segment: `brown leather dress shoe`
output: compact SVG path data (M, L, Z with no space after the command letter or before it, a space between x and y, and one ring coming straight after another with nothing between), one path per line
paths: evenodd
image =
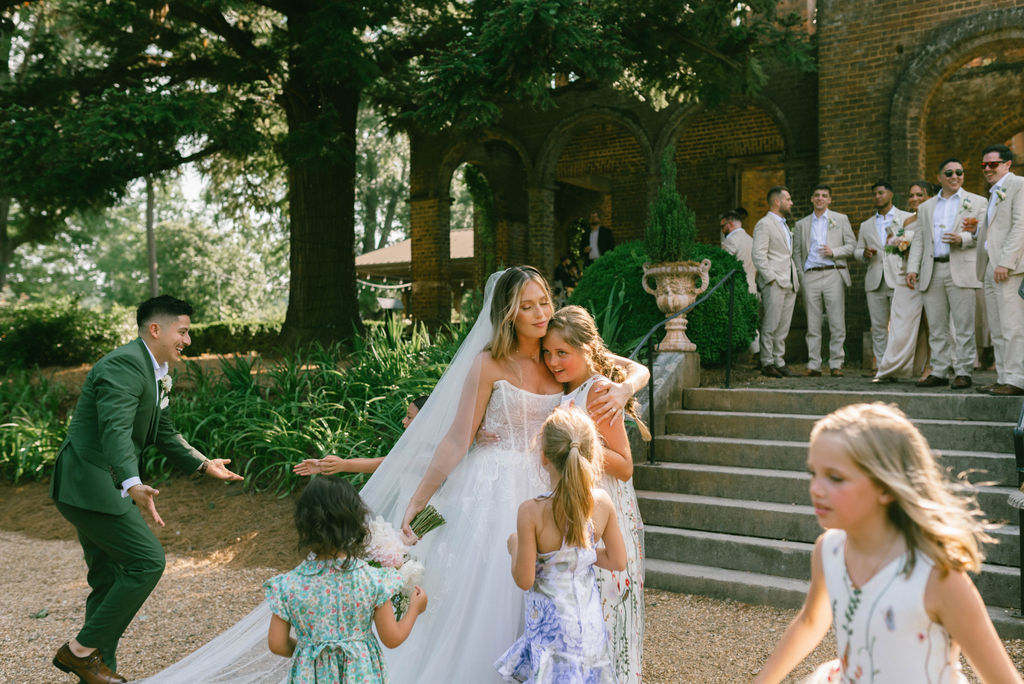
M783 377L777 367L773 365L765 365L761 371L762 375L769 377L779 378Z
M949 384L949 380L945 378L941 378L930 373L926 378L919 380L916 384L917 387L925 388L945 386Z
M793 377L793 373L786 364L782 366L775 366L776 370L780 375L782 377Z
M971 387L972 383L972 377L964 375L959 375L955 377L950 386L952 390L967 389Z
M833 377L844 377L844 375L843 371L839 368L834 368L830 369L830 376Z
M104 663L98 649L94 650L90 655L80 658L74 655L70 650L69 643L64 643L57 652L52 661L55 666L62 671L76 675L87 684L120 684L127 683L127 679L109 669Z
M818 377L822 376L822 371L818 369L810 369L806 371L806 376L811 377Z
M995 383L988 385L983 385L975 386L974 388L977 393L988 394L990 390L996 387L1000 386L1000 383Z
M989 390L989 395L1002 396L1019 396L1024 395L1024 389L1010 384L1003 384Z

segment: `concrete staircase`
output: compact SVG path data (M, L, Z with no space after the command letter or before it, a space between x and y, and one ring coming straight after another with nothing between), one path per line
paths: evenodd
M978 489L979 502L991 521L1010 521L992 533L999 543L986 549L986 565L975 581L1002 636L1024 639L1024 618L1014 616L1020 606L1018 511L1008 506L1007 497L1017 485L1011 432L1021 409L1020 399L950 392L784 389L724 389L702 388L684 390L682 409L667 412L666 434L656 439L657 466L636 464L634 482L646 531L646 586L796 609L801 605L808 586L812 544L821 531L809 502L806 462L809 432L815 420L841 406L866 401L896 402L941 454L941 463L956 473L972 469L971 482L986 483Z

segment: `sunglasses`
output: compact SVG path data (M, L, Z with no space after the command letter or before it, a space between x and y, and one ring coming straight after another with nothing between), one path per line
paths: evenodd
M1000 165L1007 162L1005 160L1000 160L996 161L982 161L980 166L984 169L996 169Z
M963 169L950 169L943 172L945 177L950 178L955 175L959 177L964 175Z

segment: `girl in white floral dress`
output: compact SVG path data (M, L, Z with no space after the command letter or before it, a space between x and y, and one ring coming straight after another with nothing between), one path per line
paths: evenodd
M779 683L822 639L834 624L839 658L818 668L810 682L872 682L876 684L908 684L915 681L942 684L967 683L958 663L961 649L985 684L1021 684L1021 680L995 630L982 600L967 572L978 572L982 559L981 544L991 541L974 500L955 493L937 465L925 438L896 406L877 403L846 406L818 421L811 432L808 465L811 475L810 494L818 521L828 530L817 540L813 553L811 585L804 605L754 683Z
M289 572L271 578L263 586L272 614L268 635L269 650L278 655L293 658L288 684L324 682L335 684L386 684L389 680L378 641L370 625L375 625L382 642L391 649L405 641L419 615L426 608L427 596L416 586L402 620L397 620L390 599L402 589L403 581L396 569L372 567L360 558L369 539L368 510L351 484L341 478L317 478L306 487L296 507L295 520L301 547L313 550L311 557ZM289 635L293 626L298 639Z
M597 575L603 612L619 681L623 684L636 684L641 681L644 626L644 561L643 526L632 481L632 457L623 419L599 421L596 426L604 445L604 473L597 484L610 495L615 506L620 528L627 550L627 565L624 571L616 572L597 568ZM548 325L548 331L542 343L545 361L557 381L562 382L567 391L561 403L587 406L587 394L595 382L607 379L618 381L626 374L613 361L598 332L595 322L587 310L578 306L566 306L556 311ZM635 420L645 440L651 437L637 415L635 399L631 399L624 409Z

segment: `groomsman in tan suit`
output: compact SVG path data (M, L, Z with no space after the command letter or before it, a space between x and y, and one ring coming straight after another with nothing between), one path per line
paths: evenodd
M760 289L762 298L762 317L760 333L760 350L763 375L771 377L788 377L793 375L786 365L784 359L786 338L788 334L799 282L792 258L792 237L786 219L790 214L793 204L789 190L783 186L775 186L767 192L769 211L755 226L753 234L752 259L757 272L757 284Z
M888 181L879 180L872 186L873 204L876 210L874 216L862 222L859 228L858 238L854 253L856 259L868 262L864 285L871 324L872 350L876 364L882 360L888 341L888 330L893 290L897 282L897 265L883 251L889 237L895 234L910 214L892 206L893 190Z
M982 161L983 173L990 186L987 209L982 219L977 238L977 251L976 274L984 283L988 319L996 357L997 383L984 389L990 394L1011 396L1024 395L1024 300L1020 294L1024 275L1024 179L1010 171L1014 156L1006 145L997 144L984 148Z
M829 353L830 375L841 378L845 358L844 345L846 336L845 319L845 288L852 284L847 265L847 258L853 255L856 240L847 216L830 210L831 187L820 183L812 193L811 201L814 208L812 213L797 221L794 233L794 260L800 279L807 319L808 376L821 376L821 333L823 311L827 318L830 332Z
M742 219L736 211L729 211L720 214L720 226L722 235L721 244L723 249L737 258L743 266L745 272L749 293L757 294L756 277L756 270L753 263L752 256L753 238L742 228Z
M921 290L929 328L929 343L932 372L916 384L920 387L936 387L950 384L950 374L954 375L951 389L966 389L972 385L971 375L976 354L975 323L975 289L982 287L976 275L976 252L973 232L965 229L969 226L968 218L976 224L985 217L986 199L963 189L963 164L951 157L940 164L938 178L942 187L939 193L922 204L918 209L917 229L912 238L907 267L907 286ZM950 332L950 319L953 325L953 336Z

